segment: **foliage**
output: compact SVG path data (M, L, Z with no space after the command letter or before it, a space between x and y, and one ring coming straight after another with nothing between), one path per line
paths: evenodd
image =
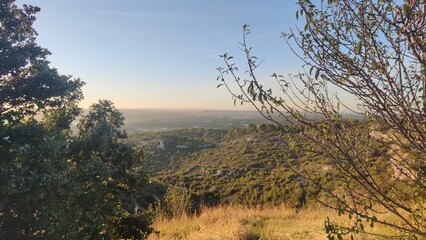
M0 239L96 239L129 238L142 239L152 232L150 217L142 212L138 203L141 193L148 185L140 166L142 155L140 150L124 143L125 133L121 129L124 119L108 100L93 105L86 116L81 116L81 110L77 105L82 98L82 82L69 76L60 75L46 60L49 52L36 44L36 33L32 26L39 8L31 6L17 7L12 0L0 2L0 172ZM72 133L71 124L80 115L79 133Z
M174 186L170 186L172 187L168 187L166 193L164 194L164 198L162 204L158 210L158 214L169 218L174 217L178 217L189 214L193 213L195 207L190 192L186 188L182 187Z
M117 239L147 239L150 234L154 232L154 228L152 226L152 213L147 213L143 213L135 214L127 216L122 217L113 222L114 226L114 232L113 237Z
M36 14L40 9L36 7L24 5L23 10L14 5L12 0L7 0L0 3L0 46L2 50L0 53L1 58L0 67L1 84L0 99L2 100L0 104L0 113L2 116L2 124L9 124L16 123L25 118L33 116L38 112L46 108L54 108L58 109L67 103L66 99L71 102L77 101L82 98L81 91L82 82L77 79L71 80L71 77L58 74L56 69L50 67L46 58L49 53L49 51L37 45L35 41L37 33L32 27Z
M263 87L256 73L259 64L247 42L247 36L250 32L249 27L245 26L241 46L247 61L247 78L238 77L236 65L228 54L224 54L225 68L219 68L220 74L218 78L231 94L235 100L251 104L267 119L282 126L282 118L298 130L300 138L315 146L311 151L329 160L342 177L343 184L340 191L336 191L319 182L308 172L295 171L334 201L324 204L356 220L352 226L340 227L330 224L327 228L330 238L365 231L365 224L380 224L392 227L406 237L425 237L424 202L426 194L423 174L426 155L426 73L425 2L416 0L398 1L320 1L298 0L300 8L297 12L297 17L304 17L305 26L283 35L289 45L304 64L304 71L296 75L283 76L273 73L279 88L279 95L273 95L274 90ZM332 89L337 89L358 101L358 107L347 105L343 100L332 95ZM357 127L358 123L344 115L343 111L355 113L366 122L364 128ZM383 220L383 209L400 220L391 222ZM379 158L380 162L372 161L381 149L387 149L386 158ZM237 86L237 92L228 80L228 75ZM298 155L292 150L292 156L298 159Z
M301 207L305 201L310 204L317 198L324 198L313 186L306 186L307 193L306 197L299 178L289 167L298 168L297 164L287 156L288 145L285 139L285 135L297 135L290 129L278 128L272 125L258 125L255 130L251 127L239 129L230 129L216 145L207 148L195 146L205 146L203 132L210 132L214 130L200 129L166 131L155 133L142 133L130 135L129 141L133 142L137 140L140 144L145 146L147 154L145 161L149 175L169 185L179 185L183 189L187 189L193 196L194 205L198 204L211 206L218 204L230 204L246 206L261 206L285 204L290 207ZM304 171L316 171L311 175L332 189L338 189L340 181L329 181L338 176L337 171L333 170L325 159L308 151L308 147L301 141L295 144L301 148L298 152L300 169ZM182 142L171 142L168 148L162 149L157 148L159 139L149 137L154 135L164 140L175 133L181 140L193 138L194 147L186 151L182 151L172 147ZM270 129L264 132L259 129ZM246 130L252 129L252 133ZM306 149L301 149L302 145Z
M138 145L144 148L147 156L146 157L144 168L148 173L153 173L170 168L179 167L175 164L174 160L193 152L196 152L202 149L214 147L221 139L227 135L227 130L192 128L190 129L178 129L166 131L137 133L130 133L129 137L126 141L129 143Z

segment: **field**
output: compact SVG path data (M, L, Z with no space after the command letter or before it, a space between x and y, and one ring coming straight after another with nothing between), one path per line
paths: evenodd
M170 219L159 217L155 221L154 226L158 233L150 236L149 240L166 239L226 239L230 240L257 239L284 239L288 240L305 239L319 240L328 238L324 228L325 221L328 217L334 221L349 222L348 216L338 216L336 212L321 206L305 208L297 212L294 209L283 206L264 208L249 208L230 206L221 206L213 208L203 208L200 215L192 216L184 215ZM373 235L357 234L354 239L382 239L377 235ZM375 226L373 230L376 234L384 233L389 234L392 230L379 226ZM366 230L372 230L368 226Z

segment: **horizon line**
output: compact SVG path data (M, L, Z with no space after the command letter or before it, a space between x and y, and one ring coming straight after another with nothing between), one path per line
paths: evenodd
M257 110L253 109L233 109L205 108L164 108L158 107L160 108L140 107L116 107L116 109L121 110L142 110L165 111L226 111L230 112L234 111L247 112L258 112ZM86 110L90 108L90 106L88 107L82 107L82 109Z

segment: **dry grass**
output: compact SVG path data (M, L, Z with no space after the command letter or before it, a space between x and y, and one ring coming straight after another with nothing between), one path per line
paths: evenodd
M159 218L155 221L154 226L159 233L151 235L150 240L159 239L208 239L217 240L227 239L231 240L244 239L286 239L290 240L297 239L326 239L326 235L324 229L324 222L327 217L342 223L350 221L347 217L340 217L332 210L322 207L313 207L304 209L297 213L294 209L287 208L283 206L267 208L247 208L227 206L212 208L203 208L199 216L184 216L177 218L169 219ZM374 231L380 233L389 232L389 229L375 226ZM358 235L355 239L377 239L377 237Z

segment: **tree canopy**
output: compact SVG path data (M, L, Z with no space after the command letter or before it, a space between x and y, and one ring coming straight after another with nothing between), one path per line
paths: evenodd
M70 76L62 75L47 62L48 50L37 45L36 38L37 34L32 25L40 8L25 5L21 8L17 7L13 0L0 1L0 239L110 239L114 238L143 239L152 231L150 218L139 206L140 194L147 185L147 180L141 169L142 151L124 143L125 133L122 129L124 118L111 102L104 100L91 106L88 115L83 115L78 103L83 97L81 89L84 82ZM72 126L79 116L78 131L72 132Z

